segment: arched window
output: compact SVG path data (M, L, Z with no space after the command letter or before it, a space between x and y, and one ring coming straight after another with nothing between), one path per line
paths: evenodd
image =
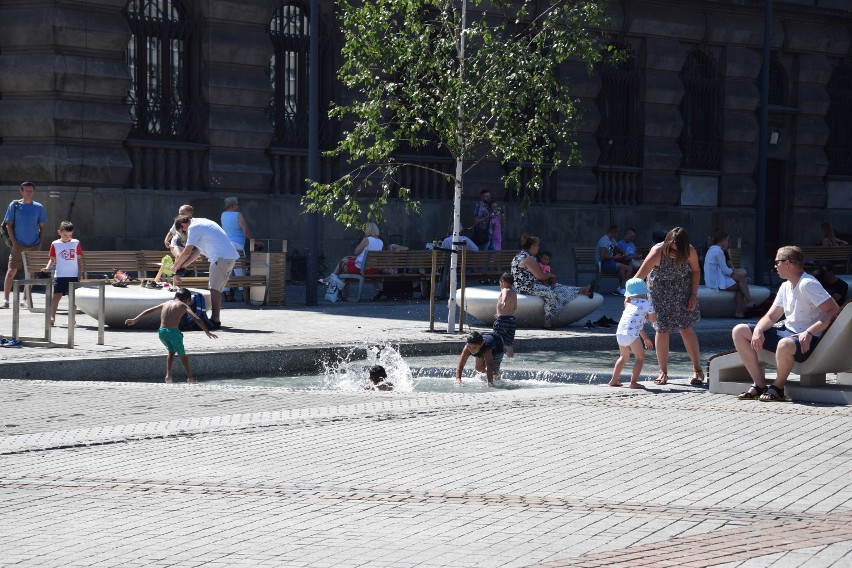
M830 132L825 150L829 161L828 170L828 175L835 175L852 176L852 129L850 125L852 121L852 66L847 62L841 62L835 67L827 87L830 103L826 118Z
M308 90L309 36L309 16L307 7L302 2L282 2L275 12L270 24L270 35L275 50L269 64L270 80L275 91L267 113L274 129L274 145L300 148L307 146Z
M132 34L127 50L127 63L132 77L127 99L130 115L134 125L132 135L136 137L184 140L192 140L195 135L197 120L197 112L190 80L190 44L193 34L193 22L187 20L181 5L177 0L129 0L125 12Z
M687 169L720 170L722 153L721 138L721 92L720 77L713 57L702 51L695 49L689 52L686 62L680 74L684 87L684 94L681 110L684 123L682 132L679 140L683 157L682 167Z

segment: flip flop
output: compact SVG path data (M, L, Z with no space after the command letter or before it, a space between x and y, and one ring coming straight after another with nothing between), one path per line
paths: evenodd
M659 378L655 379L654 383L658 385L666 385L668 380L667 373L665 373L661 372L658 377Z

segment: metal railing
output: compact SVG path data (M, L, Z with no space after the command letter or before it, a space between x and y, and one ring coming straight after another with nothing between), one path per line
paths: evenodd
M36 341L50 344L52 327L50 320L52 309L53 295L52 291L54 278L48 279L13 280L13 312L12 333L13 339L18 339L22 341ZM44 326L44 337L20 337L20 294L22 286L33 286L42 285L46 287L45 293ZM99 282L75 282L69 284L68 301L68 334L66 346L70 349L74 348L76 317L76 309L75 294L77 287L99 288L98 340L97 345L104 345L105 327L105 281ZM32 293L30 289L30 302L32 299ZM33 312L38 311L30 307Z

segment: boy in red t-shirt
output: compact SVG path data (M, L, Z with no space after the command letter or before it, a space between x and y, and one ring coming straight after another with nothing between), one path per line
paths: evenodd
M68 293L70 283L79 281L83 253L79 241L73 238L74 225L69 221L62 221L57 232L60 238L52 242L49 251L49 260L43 271L49 271L52 265L56 264L56 270L53 287L53 299L51 309L51 326L55 325L55 321L58 304L62 297ZM69 306L69 310L76 309L75 306Z

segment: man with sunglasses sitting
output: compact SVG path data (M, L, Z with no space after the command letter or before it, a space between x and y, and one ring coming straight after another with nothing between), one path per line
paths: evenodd
M786 246L778 249L774 262L777 273L784 280L770 310L755 324L740 324L733 328L732 335L735 346L754 383L747 391L739 395L740 400L758 399L764 402L786 401L784 386L795 362L804 362L813 351L825 331L841 310L835 301L814 277L804 272L804 255L801 248L793 246ZM756 352L762 348L776 353L777 374L774 383L767 386ZM783 327L774 325L784 316Z

